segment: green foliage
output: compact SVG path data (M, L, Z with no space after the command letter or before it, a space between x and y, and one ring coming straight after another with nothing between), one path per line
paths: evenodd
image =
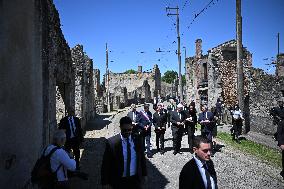
M174 82L174 81L177 77L178 76L177 72L172 70L167 70L169 71L166 71L162 77L162 81L163 81L170 84Z
M136 74L137 72L135 70L131 69L129 70L127 70L123 73L126 74Z
M167 70L169 71L166 71L162 77L162 81L163 81L170 84L174 82L174 80L178 78L178 74L177 72L172 70ZM186 83L186 80L185 75L182 75L182 79L183 87Z
M261 144L259 144L249 140L242 140L240 144L236 143L237 142L232 141L232 138L230 134L222 132L218 132L217 138L225 142L226 144L231 146L247 154L249 154L256 157L264 162L276 167L281 167L281 155L279 151L270 148Z

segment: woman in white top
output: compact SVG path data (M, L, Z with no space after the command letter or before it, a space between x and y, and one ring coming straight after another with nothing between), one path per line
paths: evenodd
M242 113L242 112L239 107L239 105L235 105L235 107L233 111L232 112L233 121L231 122L233 123L232 136L233 137L232 140L236 140L236 142L240 143L239 138L240 134L241 136L242 131L243 119L244 119Z
M64 131L62 130L56 130L54 134L53 139L53 143L48 146L44 152L44 155L48 155L53 148L59 147L61 148L58 149L51 155L50 160L51 169L55 174L57 178L57 179L56 183L52 186L48 186L49 189L54 189L52 188L59 189L66 189L70 188L69 186L67 174L67 170L74 171L76 170L76 162L75 160L70 158L68 153L63 149L61 147L63 147L65 143L66 139L66 135Z

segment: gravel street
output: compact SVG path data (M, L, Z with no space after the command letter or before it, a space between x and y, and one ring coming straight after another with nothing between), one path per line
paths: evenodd
M225 146L221 148L221 152L216 153L213 159L218 178L218 185L220 189L239 189L243 188L252 189L256 188L269 189L284 189L284 183L279 174L280 168L273 167L262 162L254 157L242 153L225 144L221 144ZM121 117L126 115L127 111L115 114L109 113L101 114L94 120L89 123L86 130L85 141L82 148L81 166L81 170L88 173L90 177L88 181L83 181L74 177L72 180L73 188L88 189L100 189L100 170L103 152L104 152L104 141L109 137L119 132L118 122ZM163 156L156 152L155 139L155 133L152 131L152 149L154 153L154 157L148 160L148 185L144 188L159 189L178 189L178 180L179 174L184 164L192 158L192 156L188 151L187 140L187 136L183 136L182 149L182 154L173 155L172 146L171 128L168 128L165 135L166 140L165 144L166 152Z

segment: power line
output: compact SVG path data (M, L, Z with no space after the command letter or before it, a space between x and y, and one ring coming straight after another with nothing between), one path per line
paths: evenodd
M219 0L216 0L217 1L215 2L215 0L212 0L205 6L205 7L196 14L195 13L194 17L187 28L189 29L190 27L190 25L192 25L198 17L199 16L206 10L209 8L210 8L211 4L215 5Z

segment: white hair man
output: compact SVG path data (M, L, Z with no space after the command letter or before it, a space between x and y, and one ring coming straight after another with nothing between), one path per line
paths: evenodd
M43 153L46 157L52 151L54 151L50 157L50 163L52 172L54 172L56 176L56 182L50 182L49 181L48 186L44 186L41 188L45 188L52 189L54 188L59 189L66 189L70 188L69 186L67 174L67 170L74 171L76 170L76 162L75 160L70 158L68 153L63 149L62 148L64 145L66 141L66 135L64 131L65 130L57 130L54 132L53 139L53 143L46 147Z

